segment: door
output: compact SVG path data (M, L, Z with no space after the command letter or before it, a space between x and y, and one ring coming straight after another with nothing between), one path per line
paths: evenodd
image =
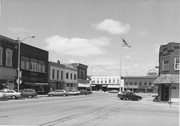
M162 85L161 99L163 101L168 101L169 99L169 86L165 85Z

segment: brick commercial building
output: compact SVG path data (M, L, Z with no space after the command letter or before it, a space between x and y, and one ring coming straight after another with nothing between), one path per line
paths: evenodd
M18 63L17 59L18 55L18 43L14 40L4 36L0 35L0 89L7 88L13 89L16 88L17 85L15 85L15 81L17 78L17 69Z
M64 64L65 66L65 83L64 88L66 91L77 90L78 89L77 76L77 68L76 68L71 64Z
M21 62L20 69L22 72L22 84L20 85L20 89L29 88L35 89L38 93L45 93L49 92L48 77L48 51L44 50L41 49L24 43L21 43L21 59L20 57Z
M134 92L142 92L146 93L151 92L157 92L157 87L154 86L153 83L157 77L158 76L127 76L125 77L126 76L122 77L124 80L124 86L125 90L130 90Z
M160 47L159 54L159 77L155 80L154 84L158 85L159 89L158 94L159 101L168 101L172 98L173 99L179 99L179 74L180 66L179 68L180 47L180 43L176 43L172 42L165 45L161 45Z
M48 80L50 87L50 89L51 91L59 89L65 89L65 65L61 64L60 64L59 60L57 63L53 62L49 62L49 82Z
M78 81L77 79L78 87L79 90L83 89L90 90L90 84L88 79L87 81L87 70L88 66L80 63L72 63L72 64L77 70L77 77Z

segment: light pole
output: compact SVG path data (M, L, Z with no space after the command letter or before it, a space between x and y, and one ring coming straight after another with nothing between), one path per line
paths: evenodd
M19 93L20 79L20 71L21 73L20 68L20 59L21 55L20 52L21 42L22 42L26 39L31 38L35 38L35 37L33 34L32 36L28 36L21 40L20 41L19 36L17 40L18 42L18 70L17 68L18 72L18 76L17 81L18 87L18 91Z

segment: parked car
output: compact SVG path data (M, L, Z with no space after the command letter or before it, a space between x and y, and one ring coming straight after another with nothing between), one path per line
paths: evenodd
M1 92L0 90L0 100L2 100L6 99L5 95L2 90Z
M31 97L36 97L37 96L37 92L33 89L24 89L21 91L21 95L24 97L33 98Z
M48 93L48 96L68 96L68 92L64 91L66 90L59 89L57 90L55 90Z
M92 94L92 91L90 91L83 89L85 90L80 90L80 94L89 95L87 94Z
M110 90L107 92L112 93L118 93L118 90Z
M6 98L16 99L22 97L21 94L21 92L17 92L13 90L7 89L3 90L1 90Z
M123 91L125 92L118 93L117 97L121 99L122 100L136 100L137 101L142 99L142 97L137 95L132 92L128 91Z
M70 95L79 95L80 93L80 91L76 90L72 90L67 93Z

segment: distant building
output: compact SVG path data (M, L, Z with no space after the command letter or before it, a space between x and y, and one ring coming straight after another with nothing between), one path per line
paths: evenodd
M78 89L77 76L77 68L76 68L71 64L64 64L65 66L65 87L64 87L66 91L77 90Z
M77 75L78 79L77 77L78 81L77 79L78 87L79 90L84 89L90 90L90 85L89 81L87 77L87 70L88 66L80 63L72 63L72 64L76 69L77 67Z
M157 87L155 87L153 83L157 77L158 76L126 76L122 77L124 80L124 86L125 90L130 90L134 92L142 92L146 93L151 92L157 92Z
M17 73L18 61L17 59L18 55L18 43L14 40L4 36L0 35L0 89L2 89L6 87L7 89L7 87L12 89L16 88L17 85L15 85L17 77Z
M154 83L159 87L158 95L159 97L159 101L167 101L171 99L169 98L178 99L179 99L179 74L180 66L179 68L180 62L179 63L180 51L180 43L176 43L172 42L165 45L161 45L160 47L159 54L159 76Z
M48 67L49 71L49 82L48 80L50 87L50 89L51 91L59 89L65 89L65 65L61 64L60 63L60 62L55 63L53 62L49 62L49 69Z
M91 87L93 91L101 91L99 90L104 91L115 90L119 90L120 86L120 76L91 76ZM121 88L123 91L124 87L124 83L122 79L121 81Z

